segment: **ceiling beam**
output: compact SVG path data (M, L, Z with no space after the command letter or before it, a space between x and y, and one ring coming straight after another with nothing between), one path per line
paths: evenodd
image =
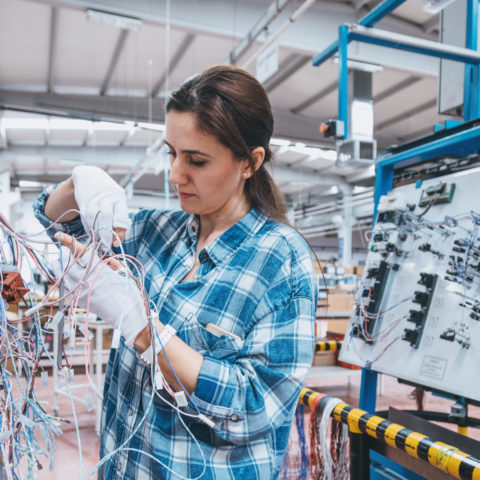
M123 121L128 120L140 122L154 122L161 123L165 121L164 114L164 105L165 101L162 97L152 99L152 118L149 117L149 109L150 99L146 97L120 96L74 95L49 94L38 92L0 90L0 109L22 111L26 112L77 118L95 121L100 120ZM325 140L319 135L319 119L293 114L289 111L273 108L275 123L274 136L316 144L326 144Z
M152 89L150 93L150 97L155 98L158 94L163 88L166 81L168 75L171 75L190 46L195 38L195 34L189 33L183 38L182 42L174 54L168 66L160 78L155 84Z
M376 95L373 99L374 105L391 96L411 86L416 83L423 78L415 76L410 76L402 81L390 87Z
M291 109L291 113L297 114L304 110L321 99L338 89L338 83L339 82L335 81L301 103L295 107Z
M229 52L228 59L228 63L232 64L236 64L243 54L246 52L259 36L263 32L268 31L269 26L278 16L290 1L291 0L274 0L270 5L265 12L248 32L242 40Z
M297 72L304 66L311 62L312 57L307 55L300 55L296 53L291 53L279 66L278 72L268 79L264 84L265 90L269 93L271 92L280 85Z
M0 152L0 162L5 160L14 161L18 156L39 158L43 161L48 160L67 161L72 164L84 164L107 165L115 164L117 168L125 166L127 168L145 156L145 147L92 147L76 148L57 146L38 147L34 146L20 146L16 145ZM312 170L304 168L294 168L277 165L273 169L273 176L276 181L301 182L319 184L329 184L333 182L338 185L346 182L341 175L318 173ZM22 171L17 169L17 177L28 175L28 171ZM163 189L163 184L159 186Z
M232 23L235 18L234 34L241 38L247 35L252 26L252 18L258 18L265 13L265 8L268 4L263 1L223 2L216 0L203 0L192 13L192 0L177 0L171 3L171 15L166 19L166 0L138 0L134 2L105 0L30 0L38 3L83 11L87 8L93 8L116 14L139 18L144 24L161 25L171 24L170 28L232 40ZM359 13L353 5L337 1L330 1L319 1L309 10L308 19L302 23L301 28L291 28L282 34L279 46L300 51L304 54L316 54L338 37L338 25L344 23L355 23ZM370 45L360 45L356 54L356 60L378 63L391 67L434 76L438 76L438 62L433 59L418 58L409 54L401 55L399 51L392 55L391 51L382 54L382 50ZM381 20L386 29L436 41L436 36L427 34L422 27L391 16Z
M387 120L382 122L375 126L375 130L380 130L388 127L413 116L423 112L437 105L437 99L435 98L413 108L409 110L399 114Z
M47 78L47 89L48 93L53 93L54 89L54 79L56 63L57 42L58 32L58 9L56 6L52 6L51 9L50 33L49 48L48 67Z
M129 33L129 30L125 29L122 29L119 34L118 38L108 69L105 77L102 83L100 90L100 95L105 96L109 87L110 82L114 71L116 67Z
M127 120L164 122L164 99L153 99L152 111L154 118L149 118L149 99L130 96L108 96L89 95L51 94L39 92L0 90L0 109L26 111L35 113L74 117L89 120L105 120L122 121Z

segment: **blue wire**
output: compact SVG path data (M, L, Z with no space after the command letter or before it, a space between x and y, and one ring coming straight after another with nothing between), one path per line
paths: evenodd
M158 332L154 329L157 338L159 342L166 359L169 366L177 381L184 392L190 401L191 401L195 408L198 414L200 415L201 413L197 405L193 399L189 394L178 377L175 371L175 370L171 364L167 354L163 345L160 339Z
M13 245L13 243L10 235L7 236L7 241L10 247L12 254L13 260L13 264L16 265L17 265L17 261L14 248Z

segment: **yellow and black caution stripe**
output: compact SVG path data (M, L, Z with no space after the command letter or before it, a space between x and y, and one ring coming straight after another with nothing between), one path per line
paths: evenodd
M360 409L350 406L338 399L338 403L332 413L333 418L337 421L348 425L349 429L352 433L361 433L366 434L386 444L401 450L414 457L428 462L432 465L457 479L468 480L480 480L480 460L461 451L457 448L442 442L435 442L423 434L416 432ZM333 398L305 388L301 392L299 401L305 405L310 406L316 402L321 412L327 402ZM321 400L317 401L320 395Z
M315 353L320 352L331 351L335 351L340 350L343 343L343 341L338 341L332 340L334 341L323 341L315 343Z

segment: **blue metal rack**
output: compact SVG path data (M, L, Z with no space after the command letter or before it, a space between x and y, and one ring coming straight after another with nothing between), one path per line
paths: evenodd
M406 0L385 0L358 22L356 26L340 25L338 41L333 43L313 59L313 65L318 66L337 53L339 57L338 100L338 119L345 123L345 137L349 139L350 129L348 122L348 46L351 41L357 41L399 49L465 63L464 116L464 125L457 122L446 122L444 129L432 135L395 149L389 150L378 157L376 167L374 219L376 215L379 198L392 189L395 168L428 161L443 155L465 156L480 152L480 122L472 121L480 116L480 56L471 54L463 49L443 51L431 42L419 42L415 45L396 40L392 41L385 37L368 35L361 27L372 27ZM370 472L370 479L387 479L394 478L383 470L394 471L395 478L416 480L420 477L373 451L368 453L371 461ZM360 395L359 407L372 413L376 410L377 372L365 367L362 372L362 383ZM466 49L476 51L478 38L479 0L467 0Z
M412 38L396 34L396 38L391 39L386 36L372 36L366 27L371 27L403 3L406 0L385 0L355 25L344 24L339 26L339 38L322 52L313 58L313 66L319 66L338 52L339 60L338 95L338 119L344 122L345 128L345 138L349 138L350 130L348 123L348 46L351 41L356 41L410 52L465 63L464 121L469 121L480 116L480 97L478 85L480 78L480 55L476 54L478 35L478 0L467 0L466 49L443 46L437 42L419 40L413 43L406 40Z

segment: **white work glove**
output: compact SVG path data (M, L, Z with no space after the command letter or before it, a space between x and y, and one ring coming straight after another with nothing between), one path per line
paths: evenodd
M71 250L63 245L60 250L61 260L52 265L57 279L61 276L63 271L67 271L64 277L65 293L73 290L70 301L80 287L77 307L87 308L115 329L119 329L124 337L126 345L132 348L135 338L147 325L146 313L143 298L139 288L132 278L113 269L109 266L103 264L98 254L93 251L93 246L89 247L84 255L76 261ZM85 275L93 253L93 259L87 275ZM87 303L90 294L90 304Z
M79 208L82 224L88 234L93 229L105 248L110 249L112 244L113 228L129 229L131 222L129 218L125 192L107 173L98 167L90 166L77 166L72 170L72 175L74 186L74 196Z

